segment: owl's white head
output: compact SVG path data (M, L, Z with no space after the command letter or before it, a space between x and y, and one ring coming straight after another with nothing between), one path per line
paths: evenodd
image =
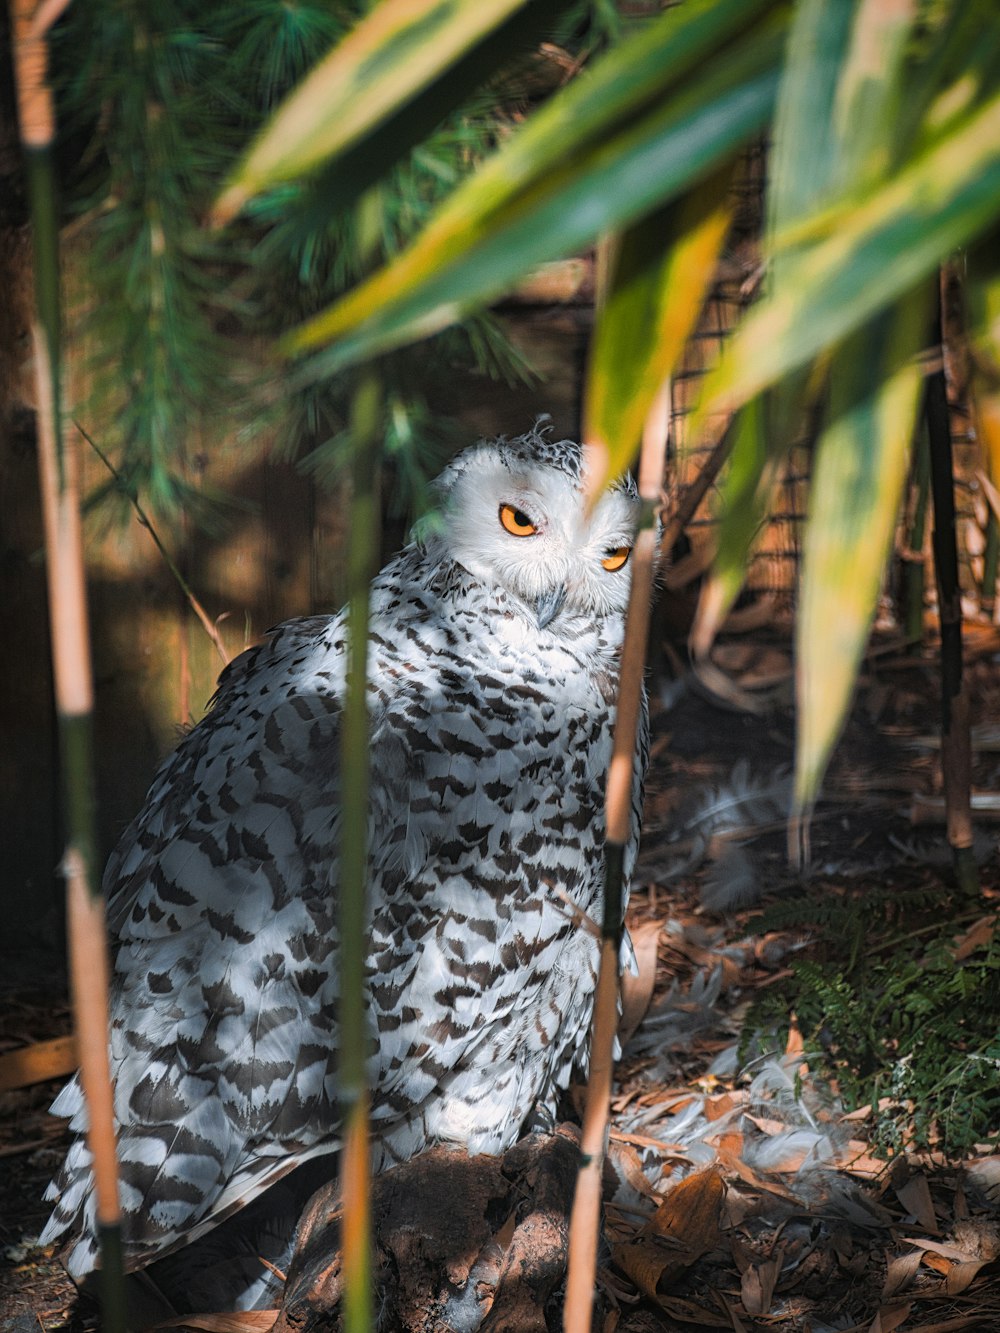
M627 602L631 573L630 553L634 540L639 505L634 483L627 477L602 495L588 516L585 510L582 485L583 449L575 441L550 441L538 426L523 437L482 442L457 455L438 481L444 497L443 530L440 539L444 551L487 587L501 586L541 629L561 614L622 615Z

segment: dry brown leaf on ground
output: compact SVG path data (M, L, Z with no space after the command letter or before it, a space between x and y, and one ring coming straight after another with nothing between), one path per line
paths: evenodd
M943 1276L946 1293L951 1296L959 1295L970 1286L982 1269L994 1261L1000 1251L1000 1242L995 1224L989 1223L977 1226L971 1222L962 1223L960 1231L954 1242L941 1242L910 1238L907 1242L918 1250L921 1262Z
M657 972L657 949L664 922L657 920L646 920L631 928L629 932L637 964L637 975L625 968L621 977L621 998L622 1010L618 1027L618 1034L623 1047L639 1025L651 1004Z
M804 1042L798 1023L797 1017L793 1012L790 1017L789 1028L785 1051L785 1057L786 1061L791 1057L803 1056L805 1047ZM804 1064L801 1071L804 1077L808 1072L808 1067Z
M978 949L988 946L992 939L996 930L998 918L994 912L977 920L967 932L956 940L951 951L956 962L963 961Z
M725 1188L718 1170L713 1166L689 1175L674 1187L644 1229L647 1234L671 1238L678 1241L690 1250L701 1254L712 1248L719 1240L719 1221Z
M911 1284L921 1264L922 1256L919 1251L915 1250L899 1255L887 1256L887 1266L886 1277L880 1295L880 1300L887 1301L899 1294Z
M945 1290L948 1295L952 1296L960 1294L969 1287L981 1271L991 1260L985 1259L980 1259L955 1263L946 1275L945 1282Z
M865 1180L873 1180L885 1174L888 1164L882 1159L872 1156L867 1150L868 1146L864 1141L851 1139L842 1149L837 1161L837 1169Z
M878 1312L869 1328L867 1333L891 1333L905 1322L912 1308L912 1302L901 1306L887 1308Z
M8 1091L28 1086L73 1073L78 1065L75 1037L71 1036L61 1036L36 1042L0 1054L0 1091Z
M799 1196L777 1182L768 1180L760 1176L735 1153L721 1143L716 1149L716 1154L720 1164L725 1170L756 1190L771 1194L794 1204L802 1204Z
M779 1245L768 1259L754 1262L748 1265L741 1277L741 1300L746 1313L752 1317L763 1316L769 1313L775 1287L780 1274L784 1258L784 1249Z
M644 1296L658 1300L658 1289L661 1282L670 1282L691 1265L687 1253L679 1243L646 1236L638 1236L628 1244L612 1245L612 1257L614 1262Z
M612 1131L610 1136L607 1157L607 1165L625 1182L639 1194L659 1203L663 1194L652 1186L644 1171L642 1161L639 1155L629 1142L623 1141Z
M727 1092L705 1097L703 1112L708 1122L714 1122L721 1119L746 1102L746 1094L741 1091L725 1091Z
M967 1159L963 1164L966 1172L978 1188L982 1190L991 1201L996 1202L1000 1195L1000 1155L991 1154L980 1158Z
M929 1240L921 1238L909 1237L907 1243L921 1250L924 1255L924 1262L938 1271L947 1272L946 1266L956 1262L967 1262L971 1257L967 1250L957 1244L945 1241Z
M938 1218L934 1207L926 1177L922 1172L917 1172L895 1189L896 1196L909 1214L913 1216L919 1226L934 1234L940 1234Z
M646 1296L658 1299L660 1283L671 1281L717 1244L721 1238L720 1219L725 1187L714 1166L690 1175L673 1187L655 1214L631 1242L613 1247L613 1260Z
M722 1328L732 1333L733 1324L726 1312L708 1309L692 1301L673 1297L661 1296L656 1298L658 1306L667 1314L680 1322L717 1329Z
M733 1304L720 1292L716 1290L715 1297L720 1307L728 1317L732 1333L749 1333L747 1327L739 1316L737 1307Z

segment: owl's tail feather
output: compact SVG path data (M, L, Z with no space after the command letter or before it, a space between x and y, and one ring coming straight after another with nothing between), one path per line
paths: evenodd
M179 1152L176 1125L168 1127L144 1126L144 1133L129 1132L119 1145L120 1197L126 1270L134 1271L179 1250L215 1230L308 1161L323 1159L317 1170L322 1179L331 1173L339 1144L335 1139L307 1146L270 1142L261 1150L244 1148L228 1180L221 1173L217 1141L207 1153ZM85 1142L86 1110L78 1081L72 1080L53 1103L53 1113L71 1117L71 1126L79 1136L71 1145L59 1176L49 1186L44 1197L55 1205L40 1238L40 1244L51 1244L65 1237L69 1246L63 1258L69 1273L78 1280L94 1270L99 1260L91 1156Z

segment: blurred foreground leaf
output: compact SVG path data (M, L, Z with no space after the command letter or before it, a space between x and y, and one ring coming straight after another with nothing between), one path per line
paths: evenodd
M923 367L917 358L929 327L933 286L927 282L857 333L840 348L831 366L828 418L817 445L813 467L796 630L798 717L795 803L801 811L814 801L827 759L840 730L877 603L884 567L891 548L923 380Z
M719 367L706 385L697 420L724 406L735 407L851 333L931 273L953 251L987 227L1000 209L1000 97L999 93L940 138L935 146L888 178L881 186L844 201L783 238L784 244L798 247L784 266L781 287L748 313Z
M603 233L627 226L706 176L766 124L774 101L786 9L767 0L692 4L671 11L582 74L535 115L526 128L450 197L409 250L298 331L287 343L291 352L337 342L316 364L323 374L444 328L481 303L497 297L535 264L581 250Z
M410 122L410 136L397 123L393 156L397 156L459 102L466 91L465 80L455 77L455 67L526 4L526 0L478 0L473 6L458 0L382 0L308 76L282 105L233 174L214 208L213 220L219 224L233 217L250 198L277 184L304 176L326 161L370 138L390 119L405 109ZM446 73L449 86L440 88L430 125L423 114L415 115L412 103L436 87Z
M769 160L766 249L773 248L773 236L808 215L829 198L839 173L839 148L835 110L855 18L854 6L818 0L803 0L797 5L789 34L774 121L774 143ZM733 423L731 464L721 479L718 543L712 569L703 589L691 637L694 655L704 657L740 591L753 549L766 526L766 517L787 455L799 432L810 395L816 390L806 366L751 399L737 413ZM777 254L766 277L771 294L781 292L787 256Z
M608 295L597 316L586 388L585 439L604 454L605 476L590 478L595 491L630 465L638 449L647 416L656 397L677 364L702 309L731 220L729 196L731 164L680 202L644 218L622 236L614 257Z

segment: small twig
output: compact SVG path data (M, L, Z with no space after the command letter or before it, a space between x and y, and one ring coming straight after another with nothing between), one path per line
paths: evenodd
M341 1229L343 1286L342 1317L344 1333L369 1333L374 1326L372 1268L370 1088L368 1082L368 1018L365 970L367 929L369 796L371 781L367 687L370 620L370 586L378 567L379 498L378 475L384 406L382 378L374 364L360 373L353 392L350 412L354 451L351 470L350 533L347 562L347 663L340 743L341 827L339 874L340 996L339 1102L343 1122L340 1172L343 1219ZM377 186L364 195L356 208L359 248L369 264L378 257L383 203Z
M50 1146L51 1139L40 1138L13 1144L0 1146L0 1158L6 1158L16 1156L42 1148Z
M576 903L572 899L568 893L560 886L554 886L553 891L555 895L563 901L567 908L567 914L574 923L593 937L599 939L601 935L601 931L597 922Z
M188 602L217 651L225 667L231 660L216 626L210 619L156 532L152 522L141 506L136 495L128 486L109 458L96 442L78 422L74 422L77 429L106 467L131 504L141 525L146 528L165 562Z

